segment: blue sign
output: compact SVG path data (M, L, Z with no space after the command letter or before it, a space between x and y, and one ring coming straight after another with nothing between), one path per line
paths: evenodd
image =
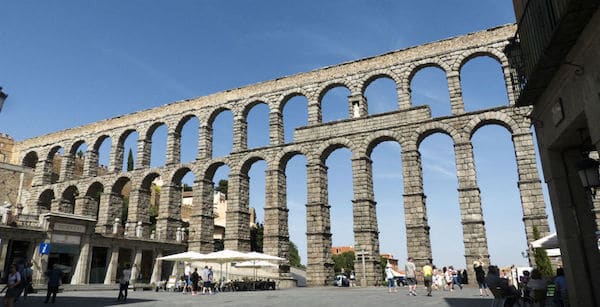
M43 255L45 255L49 254L50 250L50 243L46 243L42 242L39 246L39 253Z

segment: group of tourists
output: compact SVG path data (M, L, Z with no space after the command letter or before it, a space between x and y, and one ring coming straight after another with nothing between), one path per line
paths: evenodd
M208 293L210 295L217 293L213 292L213 288L214 276L213 272L212 267L205 266L203 270L199 273L197 268L194 268L193 273L188 263L184 270L184 276L181 277L182 294L190 293L194 296L198 294L200 287L200 282L202 282L202 289L201 294L203 295Z
M33 292L33 275L32 262L27 263L23 264L12 263L9 267L9 270L7 278L7 282L4 288L0 292L6 292L3 301L3 306L11 307L22 298L26 302L28 294ZM56 297L60 283L61 285L62 272L55 263L44 273L47 280L47 294L44 303L55 303Z

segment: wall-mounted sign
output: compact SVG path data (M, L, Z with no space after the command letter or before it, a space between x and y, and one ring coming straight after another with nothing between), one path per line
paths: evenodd
M81 238L80 236L72 235L59 234L53 233L55 234L52 234L51 242L54 243L60 243L78 245L80 244Z
M60 223L55 223L54 226L54 230L57 231L75 232L80 233L85 233L86 227L83 225L72 224Z
M43 255L45 255L49 254L50 250L50 243L41 242L39 246L39 253Z

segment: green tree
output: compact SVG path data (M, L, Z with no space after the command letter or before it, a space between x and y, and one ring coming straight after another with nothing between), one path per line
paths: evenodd
M134 162L132 149L130 148L128 153L127 162L127 171L132 171L134 168Z
M251 251L261 252L262 254L263 250L263 241L264 225L260 223L256 223L256 227L251 227L250 232L250 237Z
M223 179L219 181L217 186L214 190L222 193L226 196L227 199L228 187L228 181Z
M301 259L299 255L298 249L296 245L296 244L291 241L289 241L289 245L288 260L290 262L290 266L303 269L306 267L305 266L301 264Z
M541 248L534 248L534 257L536 268L540 271L542 275L548 277L553 276L554 272L549 258L545 249ZM533 234L534 240L540 239L539 231L535 225L533 228Z
M122 205L121 220L121 224L124 225L127 220L128 214L129 197L127 196L125 197L123 197Z
M349 274L354 268L355 253L353 251L349 251L337 255L333 255L334 265L334 270L336 274L342 272L342 268L346 274Z

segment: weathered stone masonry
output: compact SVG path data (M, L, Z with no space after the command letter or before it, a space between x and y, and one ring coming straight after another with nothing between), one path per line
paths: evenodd
M212 181L215 170L222 165L228 165L230 169L225 248L249 251L249 215L248 172L252 163L263 159L267 165L267 202L265 206L265 226L264 251L286 258L289 240L285 166L294 155L305 155L307 162L307 201L308 285L328 285L334 276L331 254L330 206L328 200L326 159L333 150L344 147L352 151L354 232L357 250L366 251L366 279L360 283L371 285L379 283L379 246L376 204L373 191L371 151L378 143L391 140L401 144L404 181L404 199L408 252L419 268L432 257L419 147L421 141L433 133L441 132L451 137L454 143L466 264L481 256L489 257L479 189L476 178L471 137L479 127L489 124L502 124L513 136L519 176L519 182L527 240L533 240L532 228L535 224L543 235L549 231L536 164L529 119L530 107L514 107L514 65L503 52L516 29L513 24L360 60L175 103L23 141L16 145L17 163L33 151L38 156L32 192L24 210L27 215L43 213L49 198L54 203L69 203L68 189L79 191L79 196L88 195L91 188L104 187L99 202L91 197L58 210L73 210L97 219L96 232L109 233L115 217L120 216L120 189L128 180L133 185L127 223L148 225L147 212L149 183L159 175L166 183L161 192L156 240L172 240L176 229L181 225L179 209L182 176L189 170L194 173L194 206L190 228L189 249L204 252L212 251ZM508 92L509 106L465 113L460 82L460 69L465 62L480 55L490 56L500 62ZM452 116L433 119L428 106L412 107L410 96L411 78L421 69L430 66L440 67L447 74ZM86 157L90 157L82 178L74 179L66 166L57 183L50 183L51 158L59 147L70 149L83 142L90 145ZM395 81L398 95L398 111L368 116L368 102L363 93L372 80L385 76ZM234 146L231 155L212 159L212 122L221 111L228 109L234 114ZM247 114L259 102L269 106L270 145L261 148L247 149ZM283 143L283 105L294 96L305 96L308 101L308 126L296 129L293 143ZM342 85L349 89L348 119L322 124L321 98L331 87ZM193 116L199 119L198 157L193 163L180 164L181 127ZM168 127L166 166L158 168L149 168L152 132L162 123ZM124 139L134 131L139 133L137 165L134 171L121 172ZM99 145L107 136L112 138L109 173L99 177L96 168ZM281 265L281 276L286 276L288 267ZM95 215L97 205L100 213Z

